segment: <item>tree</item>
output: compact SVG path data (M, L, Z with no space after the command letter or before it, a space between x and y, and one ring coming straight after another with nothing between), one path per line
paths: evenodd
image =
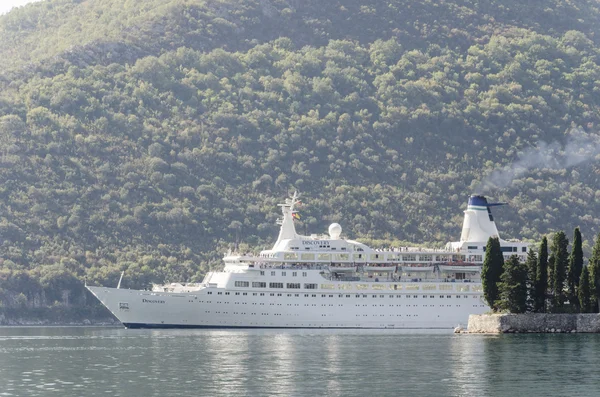
M520 263L518 256L512 255L504 266L504 271L501 277L501 281L498 285L499 293L499 299L496 306L501 310L512 313L524 313L527 308L527 280L528 270L526 266Z
M591 303L593 312L598 312L598 308L600 300L600 232L598 235L592 251L592 254L589 260L590 286L592 301Z
M565 301L565 288L566 272L568 260L568 253L567 249L568 245L568 240L564 232L560 231L554 234L552 244L550 248L552 253L553 262L552 281L553 303L553 308L555 311L561 309Z
M546 297L548 286L548 242L546 237L544 236L540 245L536 278L536 286L535 291L536 293L535 312L545 312L546 308Z
M582 272L583 264L582 236L579 227L574 229L573 243L572 250L569 256L569 264L567 276L567 282L569 290L569 301L577 307L579 300L577 299L578 295L577 290L580 283L580 276Z
M499 299L498 283L503 272L504 261L500 245L499 238L495 237L490 237L487 242L481 277L482 277L482 281L484 297L489 306L495 311L497 311L496 301Z
M538 293L537 292L538 263L538 257L533 249L529 249L527 256L526 264L527 270L527 301L528 311L535 312Z
M587 266L584 266L581 274L580 281L578 288L578 296L580 311L582 313L590 313L592 310L592 306L590 286L590 275Z

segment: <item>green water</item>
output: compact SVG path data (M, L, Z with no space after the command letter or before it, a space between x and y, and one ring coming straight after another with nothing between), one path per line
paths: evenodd
M327 396L600 396L600 335L505 335L501 336L457 335L446 332L423 332L332 330L171 330L157 331L110 328L0 328L0 396Z

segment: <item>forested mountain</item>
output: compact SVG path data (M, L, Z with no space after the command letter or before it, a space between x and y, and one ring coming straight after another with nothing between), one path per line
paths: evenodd
M457 238L466 200L494 170L501 169L541 142L568 145L575 131L584 135L592 149L600 147L597 126L600 121L600 3L591 0L528 2L505 0L388 1L206 0L48 0L22 7L0 17L0 299L5 306L83 302L82 281L115 286L121 270L127 270L123 285L140 288L154 281L199 280L210 266L218 266L222 252L238 243L259 249L270 244L276 236L277 202L297 188L306 202L298 229L322 233L332 221L341 223L346 235L362 239L440 243ZM588 161L520 172L508 187L486 189L485 193L512 206L496 210L503 237L536 238L551 231L579 226L588 242L600 229L600 165L592 152Z

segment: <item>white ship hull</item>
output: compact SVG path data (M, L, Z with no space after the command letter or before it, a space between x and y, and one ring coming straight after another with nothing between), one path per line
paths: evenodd
M460 242L447 243L447 249L435 249L400 247L375 250L360 242L340 238L341 226L335 223L329 226L329 235L298 235L293 222L300 202L295 195L281 205L283 218L279 220L280 230L278 238L272 249L262 251L258 256L231 254L225 257L223 271L208 273L202 283L189 285L173 283L156 287L151 291L98 287L87 287L127 328L243 328L453 328L467 323L469 315L487 312L490 308L484 303L480 272L488 237L497 236L497 229L490 210L491 206L483 196L470 196ZM502 241L504 256L516 255L523 260L527 253L527 243Z
M229 295L217 295L218 288L207 288L191 293L167 293L99 287L87 287L127 328L320 328L405 328L409 329L430 328L453 328L460 324L466 324L469 314L480 314L489 310L478 294L435 293L409 292L399 293L375 291L348 294L336 292L319 291L306 297L304 293L289 294L278 291L262 291L255 296L250 290L244 295L231 291ZM270 293L283 295L273 297Z

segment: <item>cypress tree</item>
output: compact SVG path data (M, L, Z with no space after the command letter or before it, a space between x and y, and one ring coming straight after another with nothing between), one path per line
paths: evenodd
M540 245L536 279L536 289L535 287L536 297L535 312L539 312L542 313L546 311L546 295L548 287L548 242L546 237L544 236Z
M499 299L498 290L498 284L503 271L504 261L498 237L490 237L487 242L481 277L482 277L482 281L484 297L489 306L495 311L497 311L496 301Z
M587 266L584 266L582 272L580 276L580 282L578 288L578 296L580 311L582 313L590 313L592 310L592 306L590 286L590 275Z
M551 287L554 300L554 308L557 309L561 308L565 301L567 288L566 287L568 263L569 258L568 247L569 242L564 231L559 231L554 234L550 248L552 260L552 283Z
M548 290L547 288L548 302L549 306L548 309L550 310L552 303L553 305L554 290L553 292L554 280L554 266L555 258L553 254L549 252L548 265Z
M498 285L499 291L499 299L497 303L497 308L513 313L524 313L527 308L527 276L528 270L526 265L520 263L518 256L512 255L504 266L504 271L501 277L501 281Z
M534 250L529 249L527 256L526 264L527 270L527 301L528 311L535 312L538 293L537 292L538 263L538 259L536 254Z
M598 312L598 306L600 298L600 232L598 235L592 251L592 254L589 260L590 286L592 301L591 303L592 307L592 312Z
M560 311L565 301L565 289L566 273L568 261L568 253L567 249L568 245L568 240L564 232L560 231L554 234L551 249L553 261L552 281L553 303L553 307L555 311Z
M579 301L577 292L580 282L580 277L582 272L583 264L582 235L578 226L574 231L573 243L572 250L569 256L569 264L567 276L567 282L569 290L569 300L573 305L578 306Z

